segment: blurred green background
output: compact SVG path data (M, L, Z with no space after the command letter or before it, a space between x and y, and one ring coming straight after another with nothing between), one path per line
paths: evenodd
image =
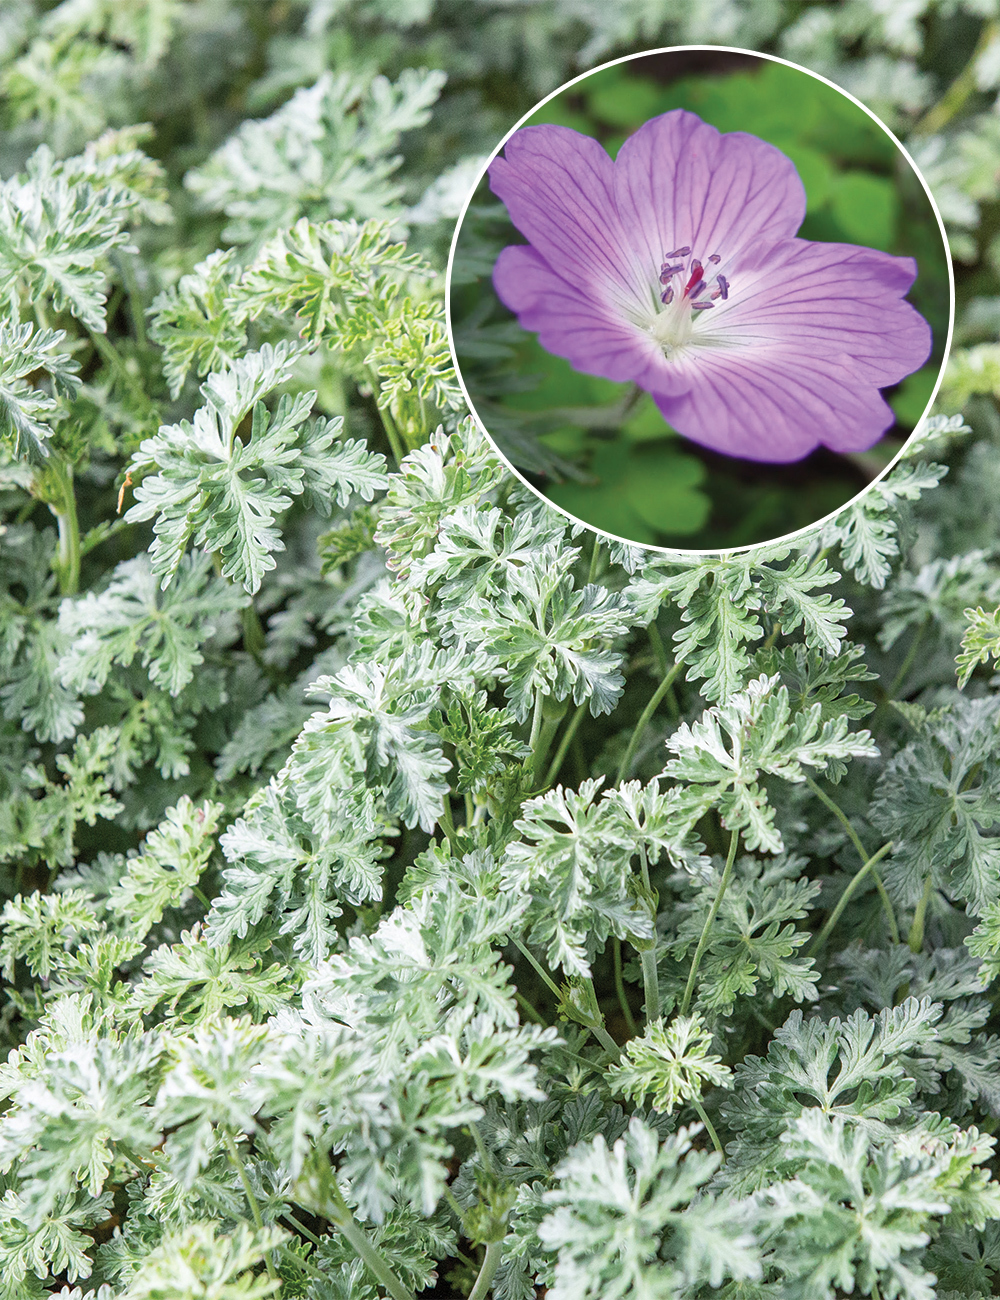
M676 107L690 110L722 131L745 130L775 144L795 162L807 193L807 215L799 234L805 239L859 244L916 258L920 272L908 298L933 327L934 349L929 364L886 393L898 422L870 452L845 457L822 449L790 466L760 464L712 453L680 437L666 424L648 395L629 386L587 376L542 349L495 297L490 276L501 247L524 241L483 179L470 206L458 238L451 284L452 324L463 378L479 416L504 453L539 490L579 519L636 542L694 549L733 547L777 537L818 520L856 495L890 461L923 413L940 369L949 317L948 255L929 199L914 172L888 134L842 93L802 71L753 56L715 50L696 50L644 56L591 75L537 110L527 122L561 124L595 137L614 155L626 137L651 117Z

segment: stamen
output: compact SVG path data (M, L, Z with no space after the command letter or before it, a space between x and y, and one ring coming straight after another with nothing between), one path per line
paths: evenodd
M672 302L674 295L674 291L672 287L667 287L665 291L661 295L661 303L666 305Z
M687 257L691 252L691 246L685 246L664 255L667 261L669 261L678 257Z
M710 255L707 260L711 263L717 265L721 260L721 256L715 252L714 254Z
M725 276L720 274L717 278L717 282L721 296L724 300L728 299L729 283Z
M664 284L668 283L671 278L677 273L683 270L683 264L670 265L665 262L661 269L660 276L660 282Z

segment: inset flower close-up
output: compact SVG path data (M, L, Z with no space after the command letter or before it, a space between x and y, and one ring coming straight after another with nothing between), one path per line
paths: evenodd
M691 112L676 108L649 120L625 140L614 160L600 142L571 128L547 123L517 130L489 168L490 186L529 243L504 247L495 265L492 282L501 301L546 349L585 374L636 384L651 394L664 419L682 436L716 452L759 462L795 462L821 446L839 453L862 453L876 444L896 418L880 392L921 368L931 354L932 329L905 297L917 276L916 260L853 244L797 238L806 213L806 192L793 161L775 146L741 130L723 133Z

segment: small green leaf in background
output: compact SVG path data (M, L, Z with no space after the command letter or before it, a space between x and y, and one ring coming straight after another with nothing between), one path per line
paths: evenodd
M938 377L938 367L929 365L909 376L899 385L897 390L889 400L898 420L904 425L915 426L922 417L929 401Z
M682 537L695 532L706 523L711 507L710 499L698 488L706 476L705 466L695 457L666 447L632 448L623 439L599 444L593 453L590 470L597 483L592 487L579 483L558 485L549 490L550 499L587 523L634 540L655 542L659 535Z
M837 182L832 196L832 211L838 223L852 242L884 250L890 249L893 242L898 212L898 203L892 183L885 178L859 171L846 172Z

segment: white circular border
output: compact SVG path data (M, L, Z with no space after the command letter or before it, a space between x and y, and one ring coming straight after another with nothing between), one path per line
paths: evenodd
M654 48L611 60L578 75L545 96L506 133L480 169L458 215L447 262L445 286L445 318L448 341L458 383L474 420L506 468L544 503L561 514L574 525L581 526L607 539L670 557L720 557L746 553L762 547L785 544L817 530L854 505L890 473L905 455L907 447L932 408L943 379L953 339L956 307L953 260L943 219L932 192L909 152L893 132L863 103L835 82L809 69L777 56L737 47L696 44ZM906 160L924 190L936 219L946 255L949 287L949 322L939 374L928 402L912 433L894 457L877 476L854 496L826 515L792 532L773 538L732 548L695 550L640 542L608 532L567 511L539 491L511 462L496 443L477 412L465 384L455 346L451 315L451 283L457 244L469 206L488 168L511 137L535 113L552 99L593 75L608 68L658 54L668 54L689 51L707 51L736 53L781 64L824 83L855 104L888 136Z

